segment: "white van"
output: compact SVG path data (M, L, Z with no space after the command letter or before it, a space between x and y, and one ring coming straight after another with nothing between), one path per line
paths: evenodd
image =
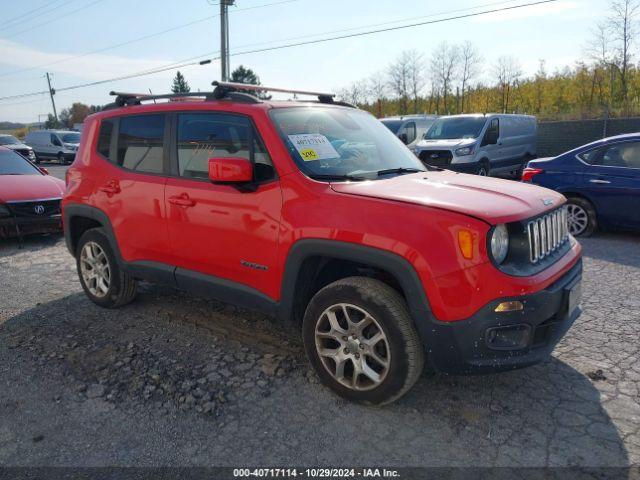
M79 132L60 130L35 130L27 133L24 143L33 148L38 161L45 159L56 159L61 163L70 163L75 159L75 155L79 146L81 134Z
M487 176L498 173L519 172L532 159L536 157L537 139L537 122L535 116L503 114L466 114L442 117L435 121L415 148L415 153L425 165L430 165L457 171Z
M422 138L425 133L438 117L434 115L406 115L402 116L388 117L379 120L413 151L416 145Z

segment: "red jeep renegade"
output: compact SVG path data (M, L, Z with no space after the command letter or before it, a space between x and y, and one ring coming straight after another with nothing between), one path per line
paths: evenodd
M138 279L159 282L301 323L303 342L310 361L323 383L348 399L380 404L398 399L416 382L425 362L439 372L486 372L524 367L544 360L580 313L581 247L568 232L564 196L543 187L425 167L390 131L370 114L333 100L332 95L318 94L318 101L263 101L243 91L253 87L215 82L215 91L180 97L118 94L114 105L87 118L79 151L68 173L62 213L67 246L76 259L80 282L90 300L104 307L119 307L133 300Z

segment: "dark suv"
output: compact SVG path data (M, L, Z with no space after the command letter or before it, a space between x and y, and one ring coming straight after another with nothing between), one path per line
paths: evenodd
M309 360L324 383L346 398L374 403L390 402L405 393L419 377L425 360L437 370L452 372L494 371L531 365L547 357L580 312L581 248L569 233L563 195L527 184L425 168L406 146L373 116L320 93L316 102L264 101L240 90L259 88L234 84L218 84L214 92L174 96L118 95L114 106L87 118L79 152L67 175L67 190L63 203L63 220L68 248L76 259L81 284L91 300L104 307L120 307L135 298L137 279L159 282L299 322Z

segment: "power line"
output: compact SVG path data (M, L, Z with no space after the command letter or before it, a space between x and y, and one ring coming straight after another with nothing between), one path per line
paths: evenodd
M30 16L26 21L28 22L43 15L61 7L76 0L68 0L61 5L59 5L54 8L50 8L50 7L62 0L54 0L47 5L43 7L38 7L22 14L12 19L6 21L0 25L5 28L11 28L16 25L14 25L7 27L5 26L8 24L14 23L15 21L20 20L30 14L38 10L42 10L38 13Z
M84 5L76 9L61 15L56 18L56 21L69 16L80 11L90 7L103 0L94 0L93 2ZM6 38L12 38L25 32L30 31L38 27L51 23L50 21L47 21L34 25L25 29L14 33L5 37Z
M164 30L139 37L123 42L111 45L84 53L63 58L49 63L17 70L10 72L0 74L0 78L3 77L50 66L102 52L125 46L162 35L185 28L210 20L219 16L219 14L216 14L171 27ZM238 12L279 5L287 3L297 2L302 0L282 0L276 2L258 5L232 10L231 12Z
M324 43L343 39L369 35L433 24L446 22L507 11L538 5L553 3L560 0L539 0L533 2L488 10L438 19L372 30L361 32L330 37L326 38L293 43L258 49L248 50L232 53L231 56L243 55L283 49L306 45ZM177 63L140 72L102 80L57 89L57 91L65 91L127 79L139 77L199 64L205 64L220 58L216 57L203 60L186 63ZM0 97L0 101L36 95L49 92L46 91L42 92L36 92ZM209 54L204 54L200 56L191 58L198 58Z

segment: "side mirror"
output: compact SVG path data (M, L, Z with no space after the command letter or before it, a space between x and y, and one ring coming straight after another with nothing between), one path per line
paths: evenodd
M39 167L37 168L41 171L40 172L46 175L50 175L50 172L44 167Z
M253 181L253 166L249 160L241 157L217 157L209 159L209 168L208 172L209 178L213 183L248 183Z
M405 144L408 144L408 137L406 133L402 133L397 137L399 137L401 141Z

